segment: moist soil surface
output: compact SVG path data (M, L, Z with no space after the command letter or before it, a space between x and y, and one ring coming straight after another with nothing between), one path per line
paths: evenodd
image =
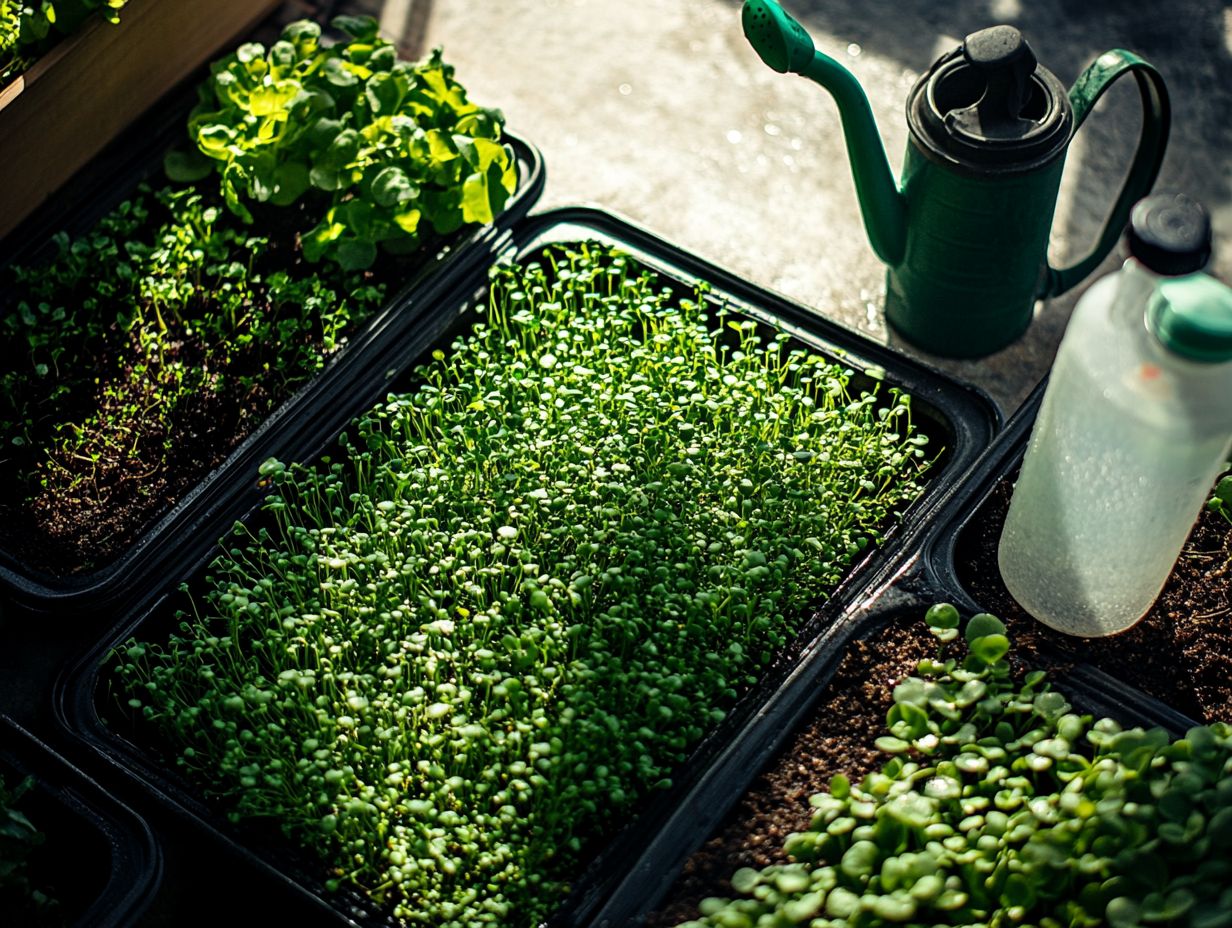
M0 499L0 546L29 569L53 576L65 576L103 567L117 558L218 466L271 412L310 379L313 372L293 369L286 359L305 349L324 355L322 329L300 333L296 344L260 339L232 347L221 372L217 346L203 343L200 334L171 322L165 352L156 359L142 353L134 335L113 326L99 343L73 347L97 374L95 391L76 390L39 429L39 439L23 448L6 448L0 459L0 481L6 488ZM291 210L268 209L258 214L261 234L269 239L258 272L284 270L297 277L329 270L305 264L298 250L297 229L306 227L301 206ZM201 380L166 417L147 413L167 396L155 385L161 371L184 367ZM61 422L84 422L101 432L94 446L108 450L95 460L56 447L56 434ZM382 258L367 276L371 282L387 281L423 260ZM150 365L146 374L134 373L133 362Z
M1027 631L1074 659L1085 661L1155 697L1200 722L1232 721L1232 525L1219 513L1203 510L1159 598L1141 621L1126 632L1102 639L1078 639L1046 628L1030 617L1006 590L997 567L997 547L1011 496L1011 482L1001 482L961 535L955 556L959 580L977 603L1005 621L1015 642Z
M1015 668L1059 669L1074 660L1090 663L1200 721L1232 721L1232 528L1220 514L1203 511L1159 599L1145 618L1124 634L1089 642L1054 632L1031 618L1006 591L996 566L996 549L1011 495L1011 482L1001 483L961 535L956 553L958 576L975 601L1006 622L1013 645ZM807 798L828 788L830 777L842 772L854 781L882 765L887 758L873 747L875 739L885 732L885 715L892 703L892 690L936 646L920 616L849 645L812 720L800 729L745 793L719 830L687 861L664 906L646 921L653 928L664 928L698 917L698 903L709 896L731 897L730 876L741 867L759 868L788 861L782 847L787 835L808 828L813 813Z

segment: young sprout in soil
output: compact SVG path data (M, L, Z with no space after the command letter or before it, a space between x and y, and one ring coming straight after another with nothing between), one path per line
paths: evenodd
M180 765L240 820L269 820L328 861L336 884L359 885L408 923L438 926L535 925L561 903L583 848L623 822L640 796L669 786L673 770L792 636L807 604L830 591L897 510L919 493L925 441L912 429L909 398L892 391L852 395L848 371L715 305L704 289L683 300L628 258L601 245L551 247L533 264L494 268L488 304L471 333L416 370L418 388L373 407L341 440L341 453L308 468L268 462L262 471L274 484L267 527L239 527L212 569L202 605L165 644L132 641L113 655L132 707L178 748Z
M170 153L164 165L173 185L154 193L144 188L85 233L53 238L50 260L0 272L0 382L0 477L15 489L0 507L0 540L51 573L90 568L112 559L225 458L236 444L324 366L344 338L384 300L384 281L408 276L400 257L434 260L432 246L465 225L491 223L517 188L517 160L502 138L502 114L473 103L438 50L417 66L402 61L370 17L342 16L332 23L347 39L322 45L320 25L307 20L291 23L269 48L250 42L214 63L186 126L195 146ZM59 30L91 7L113 12L124 0L44 0L29 7L0 0L0 69L4 68L4 46L50 18Z
M33 778L26 778L10 789L0 776L0 916L17 919L13 924L39 925L52 923L53 917L58 910L58 902L31 881L31 858L35 850L45 842L45 836L18 806L23 798L34 786Z
M1208 508L1219 513L1230 522L1232 522L1232 472L1222 477L1217 484L1208 503Z
M791 864L736 871L730 882L739 898L704 900L701 919L685 923L688 928L808 925L818 928L891 924L1089 926L1182 925L1207 928L1232 924L1232 725L1198 726L1176 741L1161 729L1123 728L1114 721L1076 713L1038 670L1013 679L1004 625L992 615L974 615L965 627L966 656L953 653L960 617L955 607L940 603L927 612L928 629L941 642L937 658L920 662L918 674L898 684L879 748L892 757L857 786L840 775L809 802L816 809L810 830L786 838Z
M5 507L23 506L27 518L89 564L111 547L123 543L226 456L232 444L314 374L342 344L344 332L378 306L385 288L330 267L311 273L296 265L289 245L252 232L224 210L216 196L192 188L153 192L144 186L86 233L74 238L59 234L49 262L8 268L0 278L0 335L13 349L0 362L0 473L14 485ZM19 529L12 530L16 543L28 542ZM116 540L118 522L130 535Z

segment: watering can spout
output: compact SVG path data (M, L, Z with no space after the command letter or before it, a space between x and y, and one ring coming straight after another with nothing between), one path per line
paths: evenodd
M899 265L904 255L907 229L906 200L897 187L867 98L853 75L835 60L816 50L808 33L773 0L746 0L741 14L745 36L765 63L777 72L799 74L819 84L831 94L839 109L846 145L862 215L872 248L881 260L891 266Z

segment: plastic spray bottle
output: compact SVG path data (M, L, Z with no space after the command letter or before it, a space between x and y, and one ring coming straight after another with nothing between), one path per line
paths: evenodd
M1085 637L1106 636L1129 628L1146 613L1162 588L1215 479L1227 461L1232 440L1232 289L1200 272L1210 255L1210 221L1201 204L1181 195L1155 195L1140 202L1133 211L1127 237L1131 256L1121 270L1096 282L1077 304L1059 349L1011 503L998 552L1000 570L1011 595L1036 618L1059 631Z

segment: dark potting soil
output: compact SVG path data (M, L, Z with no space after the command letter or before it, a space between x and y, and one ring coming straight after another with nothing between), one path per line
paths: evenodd
M229 357L220 361L218 345L207 345L200 334L171 319L161 355L139 349L136 332L125 333L115 324L97 344L68 346L65 357L87 357L96 376L94 389L75 389L40 426L38 439L19 449L5 443L0 460L0 545L28 567L56 577L102 567L118 557L217 466L280 404L313 376L311 371L288 369L287 360L294 351L325 355L322 329L298 333L297 340L259 339L224 347ZM264 274L283 269L293 276L319 274L341 291L341 275L330 276L328 267L307 264L299 253L297 229L311 227L302 204L295 209L260 209L256 226L269 241L255 270ZM87 422L104 453L89 457L55 448L55 436L61 422ZM179 369L196 372L197 380L167 416L152 414L166 398L157 380ZM413 263L384 256L367 276L372 284L396 278L396 271ZM154 208L146 225L152 231L164 217ZM350 328L361 320L356 306Z
M959 540L955 556L959 579L978 604L1005 620L1015 641L1028 629L1062 653L1087 662L1153 696L1201 722L1232 721L1232 525L1218 513L1203 510L1162 593L1147 615L1128 631L1108 638L1086 640L1064 635L1039 624L1016 603L1003 585L997 565L997 548L1012 492L1011 482L1003 481L977 513Z
M650 928L665 928L699 917L698 904L707 897L733 897L729 879L741 867L759 868L789 861L782 848L788 835L808 829L813 813L808 797L827 790L830 779L841 772L854 782L883 765L890 757L874 748L876 738L886 733L885 716L891 706L894 686L913 673L921 658L937 656L937 642L927 631L922 614L908 617L848 646L811 720L798 731L749 788L715 834L689 858L663 906L645 921ZM1037 638L1012 634L1014 671L1051 666L1049 660L1039 653Z
M1012 483L1004 482L976 514L959 541L956 556L959 578L976 601L1006 622L1014 647L1015 667L1051 668L1078 660L1091 663L1201 721L1232 721L1232 527L1219 514L1203 510L1157 603L1142 621L1122 635L1088 642L1055 632L1030 618L1005 589L996 566L996 548L1009 504ZM892 703L893 687L936 647L921 621L894 626L849 646L815 714L752 785L718 831L688 861L663 906L646 921L653 928L664 928L698 917L697 904L709 896L732 897L729 879L737 869L787 862L782 846L788 834L808 828L813 813L807 798L827 788L831 777L840 772L855 780L886 762L873 743L885 730L885 715Z

